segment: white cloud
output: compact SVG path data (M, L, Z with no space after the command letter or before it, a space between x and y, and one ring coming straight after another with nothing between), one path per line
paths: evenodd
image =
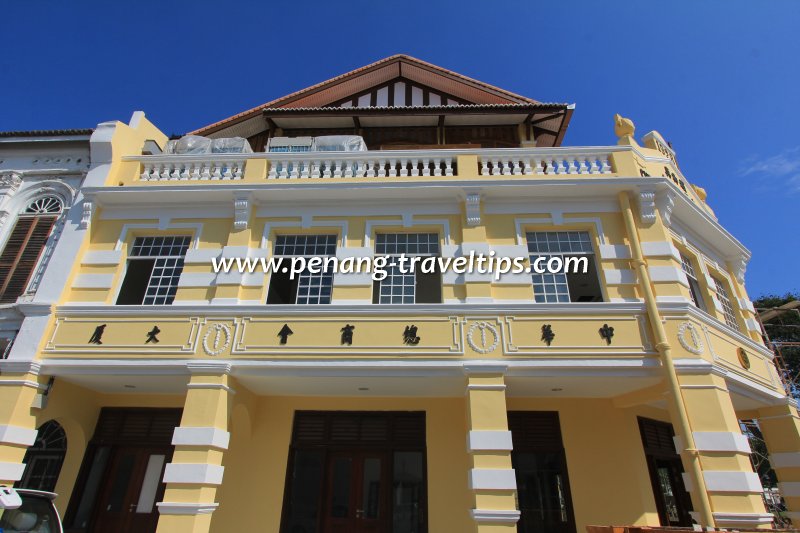
M739 174L743 176L754 175L765 184L780 187L788 186L790 192L800 192L800 145L783 151L778 154L765 158L752 157L745 160Z

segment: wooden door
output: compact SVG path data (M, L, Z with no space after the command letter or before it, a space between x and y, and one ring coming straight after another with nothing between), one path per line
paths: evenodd
M164 468L171 453L171 447L118 447L113 451L96 506L91 531L99 532L138 533L150 533L156 530L158 515L156 504L163 497L164 486L162 482Z
M328 454L327 475L328 482L325 493L325 510L323 532L328 533L383 533L388 531L388 498L390 489L388 459L388 453L381 451L339 451Z

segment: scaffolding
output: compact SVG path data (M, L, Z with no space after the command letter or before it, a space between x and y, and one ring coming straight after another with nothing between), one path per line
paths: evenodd
M759 323L764 343L774 354L774 362L785 391L788 396L795 398L800 397L800 369L787 365L783 350L787 348L800 348L800 342L794 341L773 340L768 332L768 327L781 328L800 328L800 324L787 324L784 320L786 315L796 315L800 320L800 301L794 300L779 307L767 308L756 308L756 317ZM778 323L770 322L774 319L778 319Z

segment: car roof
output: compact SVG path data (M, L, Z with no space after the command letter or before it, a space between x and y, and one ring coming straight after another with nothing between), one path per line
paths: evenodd
M38 490L18 488L19 489L13 489L21 495L25 495L37 497L42 497L52 501L57 497L56 493Z

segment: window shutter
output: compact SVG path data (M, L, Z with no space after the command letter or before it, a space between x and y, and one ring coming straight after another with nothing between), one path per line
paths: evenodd
M12 232L0 257L0 303L12 303L24 292L57 218L53 216L39 216L37 217L22 217L18 219Z

